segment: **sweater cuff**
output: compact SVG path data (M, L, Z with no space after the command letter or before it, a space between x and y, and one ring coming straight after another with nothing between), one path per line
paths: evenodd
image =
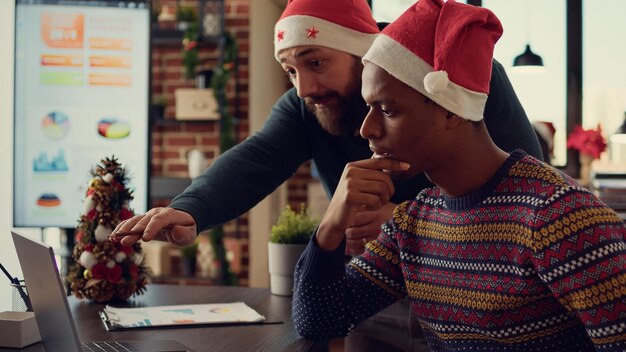
M331 284L341 280L345 275L345 264L344 257L346 243L345 238L337 249L330 251L325 251L318 246L315 235L313 235L303 254L299 269L301 280L322 285Z
M197 205L195 207L187 202L183 201L177 201L172 203L167 207L171 208L188 213L190 215L193 217L197 227L197 234L207 229L208 227L205 228L206 224L201 222L203 218L202 214L194 210L198 208Z

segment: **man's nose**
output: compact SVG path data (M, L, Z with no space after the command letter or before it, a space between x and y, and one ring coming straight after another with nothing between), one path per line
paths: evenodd
M370 109L365 118L361 126L360 130L360 134L363 138L368 139L373 139L380 138L382 133L379 124L377 123L376 114Z
M319 86L317 81L313 75L305 74L301 74L296 77L294 84L295 88L296 86L297 93L300 98L304 98L314 96L318 91Z

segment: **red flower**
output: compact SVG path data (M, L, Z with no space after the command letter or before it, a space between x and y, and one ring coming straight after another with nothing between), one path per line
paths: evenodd
M91 210L90 210L88 214L87 213L87 217L91 220L92 220L96 217L97 213L95 208Z
M84 250L84 251L89 252L93 252L94 245L90 243L90 244L85 245Z
M106 275L107 281L114 284L117 283L121 280L122 276L122 269L120 265L115 265L115 266L107 271Z
M122 208L120 214L120 216L121 220L125 220L131 218L134 214L133 212L128 209L124 208Z
M81 231L77 231L75 237L75 241L78 242L82 242L84 237L84 233Z
M582 154L586 154L592 156L597 159L599 158L601 153L606 150L607 144L602 134L600 125L598 125L596 129L585 130L580 126L576 126L574 130L569 137L567 143L567 148L579 150Z
M91 270L92 276L92 278L96 279L100 279L104 278L107 273L107 269L104 263L98 263L93 266Z

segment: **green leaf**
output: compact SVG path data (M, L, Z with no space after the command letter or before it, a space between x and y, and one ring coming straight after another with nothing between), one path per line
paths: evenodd
M309 215L308 209L302 204L299 213L294 212L288 204L279 217L276 224L272 227L269 241L273 243L292 244L304 244L308 243L318 225L320 220L316 217Z

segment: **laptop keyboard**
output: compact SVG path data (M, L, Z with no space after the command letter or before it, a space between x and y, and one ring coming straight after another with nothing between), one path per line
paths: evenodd
M138 351L137 349L133 348L130 344L122 342L112 341L99 341L95 342L81 343L81 350L84 352L109 352L109 351L113 352L120 351L124 352L133 351Z

